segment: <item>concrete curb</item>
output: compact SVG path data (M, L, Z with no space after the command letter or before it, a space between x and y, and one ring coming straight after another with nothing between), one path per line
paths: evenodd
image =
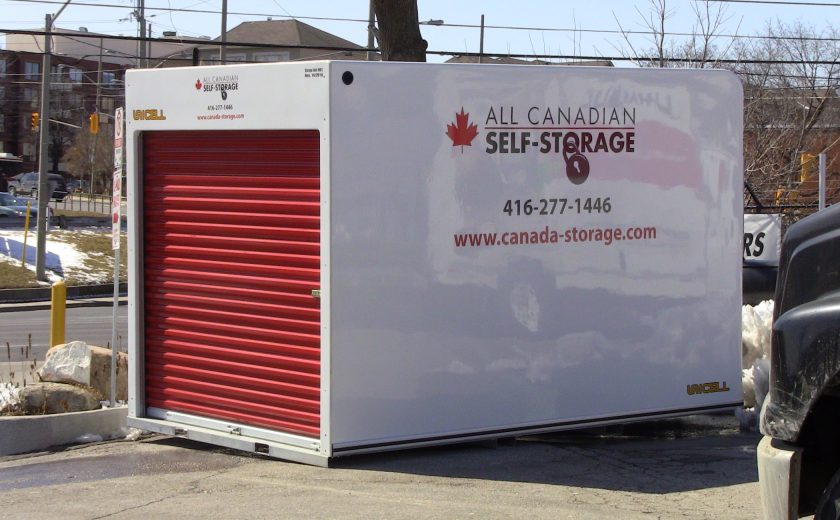
M51 287L38 287L36 288L0 289L0 304L7 303L36 302L43 301L50 302L51 298ZM79 286L71 286L67 287L67 300L87 298L101 298L113 296L113 283L103 284ZM119 291L120 295L126 295L128 290L128 286L127 282L121 282L119 286Z
M51 217L49 224L51 227L56 226L62 229L81 228L96 227L109 228L112 226L111 215L107 214L100 217L88 216L75 217L61 216ZM0 220L0 229L23 229L25 222L25 217L7 217ZM124 231L126 227L126 218L122 216L121 227ZM30 228L34 229L33 221L30 221Z
M120 429L126 427L127 407L122 407L60 414L33 416L18 416L0 417L0 455L10 455L42 450L54 446L69 444L81 436L87 434L95 434L107 439L120 433Z

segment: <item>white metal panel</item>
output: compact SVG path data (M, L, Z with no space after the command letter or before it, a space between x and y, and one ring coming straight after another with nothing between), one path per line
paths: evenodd
M332 371L330 380L333 446L340 448L549 425L580 424L612 417L627 418L732 405L741 401L740 360L742 133L740 82L733 75L717 71L634 70L556 67L468 66L331 62L331 285ZM552 132L590 132L589 175L582 183L571 182L561 148L552 145ZM485 240L525 231L525 241L558 231L558 243L486 246ZM656 228L656 239L625 241L606 236L606 229ZM562 198L575 209L544 215L523 208ZM632 147L596 143L600 132L608 139L614 133L632 134ZM599 201L600 211L578 210L577 199ZM577 242L582 230L598 240ZM482 245L455 247L457 238ZM541 153L545 131L552 150ZM502 131L514 139L502 143ZM522 145L525 131L531 143Z

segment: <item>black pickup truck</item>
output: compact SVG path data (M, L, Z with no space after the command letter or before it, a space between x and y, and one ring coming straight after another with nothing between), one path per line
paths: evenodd
M771 355L770 389L761 414L761 430L764 435L757 453L762 502L765 519L789 519L814 514L816 520L840 518L840 204L801 220L789 228L783 239L776 290Z

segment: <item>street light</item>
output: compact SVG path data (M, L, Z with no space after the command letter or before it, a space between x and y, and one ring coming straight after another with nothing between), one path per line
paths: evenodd
M47 221L47 205L51 196L48 190L48 155L50 104L51 54L52 32L53 23L72 0L67 0L55 15L45 14L44 51L42 69L40 124L39 149L39 173L37 239L36 252L36 278L40 281L46 281L45 268Z

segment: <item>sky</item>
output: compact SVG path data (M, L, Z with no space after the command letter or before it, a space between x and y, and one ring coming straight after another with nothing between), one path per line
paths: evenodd
M443 20L444 26L424 25L420 29L431 51L460 52L478 52L480 43L480 19L485 14L484 50L489 53L535 54L615 57L631 55L631 47L617 30L647 31L645 20L653 11L652 0L524 0L517 2L491 2L475 0L418 0L419 20ZM228 0L228 30L245 21L296 17L300 20L361 45L367 44L368 0ZM728 0L710 2L711 9L723 8L725 22L720 33L745 37L764 33L768 22L800 22L814 27L817 32L825 30L831 20L840 20L840 2L836 0L813 0L809 2L830 5L803 5L807 0L791 0L801 5L783 5L774 0L761 1ZM218 37L221 29L221 0L145 0L147 20L152 24L152 36L160 36L163 31L177 31L178 35ZM137 21L131 16L139 0L72 0L56 22L56 27L68 29L86 28L92 32L116 35L137 35ZM58 12L63 0L0 0L0 29L43 29L45 14ZM670 33L691 33L695 23L694 8L706 8L695 0L665 0L669 14L665 30ZM640 50L652 47L650 34L630 35L634 49ZM171 9L211 11L207 13L167 11ZM442 61L447 58L430 55L428 61ZM717 43L724 47L731 40L720 38Z

